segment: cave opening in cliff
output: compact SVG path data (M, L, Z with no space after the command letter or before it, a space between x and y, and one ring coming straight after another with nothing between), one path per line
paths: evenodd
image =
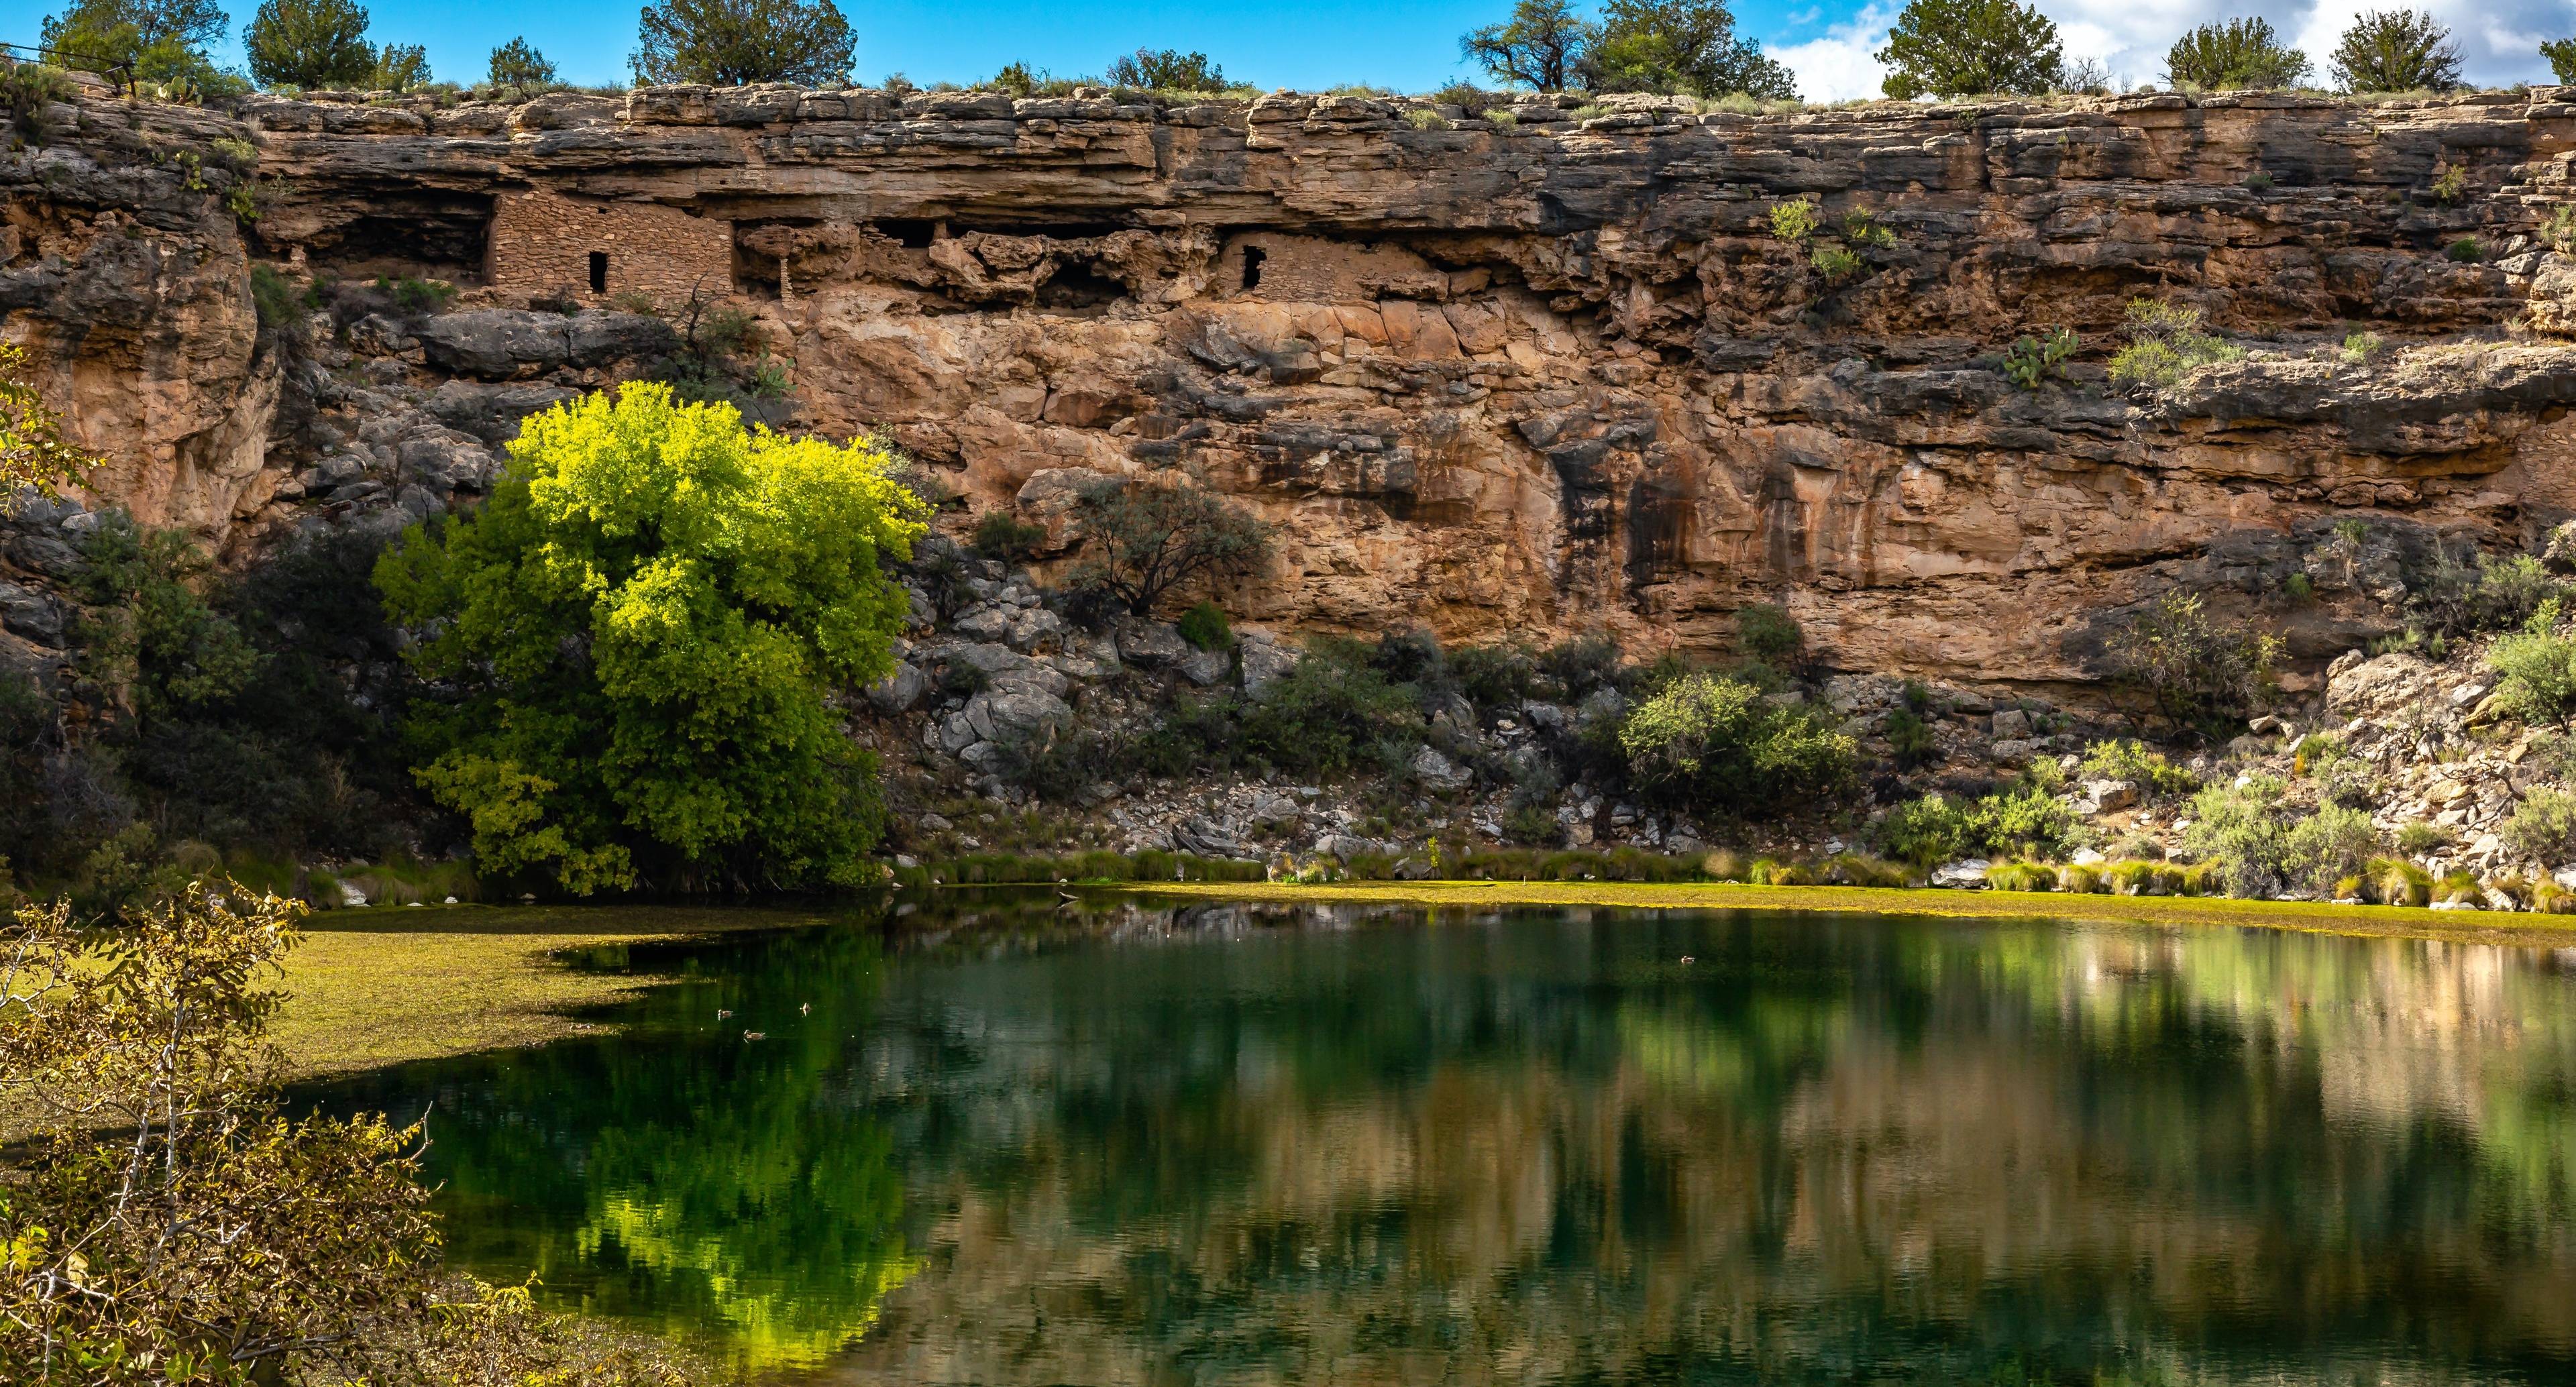
M1035 300L1040 308L1080 316L1089 316L1128 296L1127 285L1100 273L1093 266L1077 263L1059 267L1037 288Z
M593 251L588 254L588 276L591 293L606 293L609 267L609 255L605 252Z
M375 209L314 233L303 241L306 254L316 270L341 278L407 277L477 284L484 279L493 212L489 198L420 209Z
M1249 293L1259 287L1266 251L1258 247L1246 247L1244 251L1241 276L1241 290Z

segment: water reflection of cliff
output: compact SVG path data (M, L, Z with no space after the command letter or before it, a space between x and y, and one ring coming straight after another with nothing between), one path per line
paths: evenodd
M1574 927L1518 922L1347 932L1247 931L1161 947L1017 954L897 965L865 1068L894 1107L923 1264L836 1376L899 1382L1306 1382L1956 1379L2283 1375L2283 1380L2443 1380L2576 1371L2576 971L2525 951L2260 934L1627 918Z
M685 978L628 1006L622 1035L391 1072L340 1095L397 1108L435 1100L433 1161L458 1258L493 1277L539 1272L550 1300L684 1333L752 1370L854 1383L2325 1382L2576 1381L2576 954L2256 933L1778 917L1377 918L1262 909L1077 909L1047 895L1032 906L943 905L878 923L638 952L639 966Z

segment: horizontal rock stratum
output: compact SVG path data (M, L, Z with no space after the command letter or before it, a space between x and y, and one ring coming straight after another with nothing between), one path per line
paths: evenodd
M2544 227L2575 196L2576 88L2374 104L2275 94L1857 107L1753 116L1668 98L1514 98L1499 118L1419 101L1291 94L1183 105L1124 96L656 88L613 99L560 92L515 105L253 97L226 115L89 96L52 112L53 138L0 159L0 310L43 354L83 436L115 458L97 487L148 518L189 525L235 552L326 503L294 479L333 457L388 470L330 505L444 504L525 410L634 370L661 335L626 311L722 294L753 310L794 376L793 426L837 434L882 428L980 508L1016 505L1065 543L1061 501L1087 476L1179 467L1246 501L1283 533L1271 571L1223 595L1235 613L1288 629L1434 628L1450 639L1532 638L1605 628L1638 647L1722 648L1744 603L1785 601L1827 665L2005 686L2078 688L2098 677L2102 635L2128 609L2179 583L2284 632L2311 671L2385 622L2339 522L2363 519L2400 548L2518 544L2576 510L2576 345L2576 260L2549 250ZM260 332L248 290L252 261L322 276L430 275L462 286L449 318L371 327L300 358ZM2133 297L2188 304L2247 354L2158 391L2112 387L2102 370ZM2059 326L2081 336L2066 378L2023 390L1999 366L2014 339ZM1804 240L1780 236L1774 208L1805 198L1819 213ZM255 174L207 152L232 139L256 149ZM2377 353L2341 350L2353 331L2379 334Z

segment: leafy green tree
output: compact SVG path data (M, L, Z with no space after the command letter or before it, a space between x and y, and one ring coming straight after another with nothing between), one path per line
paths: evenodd
M2414 10L2366 11L2346 30L2330 59L2330 73L2344 90L2356 92L2448 91L2462 85L2462 57L2448 30L2428 13Z
M1847 788L1857 763L1857 749L1852 739L1806 709L1775 704L1750 682L1698 673L1677 679L1629 712L1615 734L1632 782L1649 797L1688 808L1742 814L1766 807L1784 808Z
M61 417L46 404L36 384L34 367L23 346L0 342L0 515L14 508L20 488L32 487L47 492L57 483L77 477L96 462L95 458L63 438Z
M140 81L166 84L181 83L203 87L223 76L206 54L208 46L221 40L229 26L229 16L211 0L73 0L62 13L47 18L41 30L41 45L67 57L75 67L86 64L103 69L118 63L129 64Z
M417 44L387 44L379 52L377 62L369 79L370 89L404 92L433 81L424 46Z
M1561 91L1569 85L1587 38L1586 26L1576 18L1566 0L1517 0L1511 21L1477 28L1461 38L1462 53L1498 81L1518 84L1541 91Z
M1910 0L1876 58L1890 69L1882 87L1889 97L1906 101L1922 95L2042 94L2055 88L2063 71L2062 48L2055 23L2033 7L2008 0Z
M2550 64L2559 84L2576 84L2576 37L2541 41L2538 51Z
M730 86L782 81L817 88L847 81L856 43L847 21L831 0L666 0L641 11L639 45L630 62L638 82L650 84L695 83Z
M1202 578L1250 570L1266 559L1270 532L1260 521L1212 493L1175 479L1107 478L1087 484L1077 494L1073 520L1087 555L1072 579L1075 586L1112 596L1138 617L1149 616L1166 594Z
M2174 86L2191 85L2210 90L2274 89L2297 86L2308 74L2312 63L2305 54L2280 42L2269 21L2256 17L2199 25L2174 42L2167 56L2167 82Z
M1152 90L1183 91L1217 91L1227 86L1221 68L1201 52L1184 53L1174 49L1154 50L1141 49L1113 61L1106 76L1112 85Z
M253 79L264 87L335 88L365 83L375 71L380 54L366 42L369 12L353 0L264 0L243 35Z
M1792 99L1797 95L1794 76L1785 66L1762 54L1757 43L1735 37L1733 16L1723 0L1609 0L1578 64L1588 86L1595 91L1664 91L1716 96L1739 92L1766 99Z
M506 86L525 90L553 84L557 79L556 65L545 57L522 37L514 37L511 41L491 51L487 79L493 86Z
M907 603L880 565L908 556L925 508L885 475L893 459L870 440L843 445L746 429L731 404L682 405L664 385L637 383L551 409L525 423L503 481L480 511L434 534L416 529L377 566L389 611L424 634L410 656L416 671L459 697L415 724L427 758L415 774L438 802L468 818L480 864L493 872L542 871L576 894L648 883L691 889L856 882L881 829L871 762L846 739L829 696L883 676Z

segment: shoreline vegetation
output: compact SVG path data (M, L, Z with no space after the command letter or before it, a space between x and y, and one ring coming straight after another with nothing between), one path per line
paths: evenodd
M574 967L569 956L589 951L593 963L615 963L614 949L640 942L827 923L839 912L751 906L459 906L358 922L349 911L316 918L286 969L287 1002L275 1031L299 1081L484 1051L525 1047L601 1030L591 1012L658 984L657 977ZM1419 906L1430 910L1575 907L1653 910L1759 910L2135 924L2257 927L2304 933L2545 947L2576 947L2576 918L2228 898L1707 882L1426 880L1311 883L1208 880L1064 881L1041 877L983 885L1064 885L1117 896L1210 902Z
M2547 915L2500 916L2413 907L2251 900L2214 896L2129 896L2054 892L1690 882L1424 880L1416 882L1356 881L1311 884L1192 882L1125 886L1117 889L1138 896L1294 904L1332 903L1414 905L1435 909L1573 906L1651 910L1764 910L1817 913L1857 913L2001 920L2045 919L2065 922L2243 926L2307 933L2576 948L2576 918Z

